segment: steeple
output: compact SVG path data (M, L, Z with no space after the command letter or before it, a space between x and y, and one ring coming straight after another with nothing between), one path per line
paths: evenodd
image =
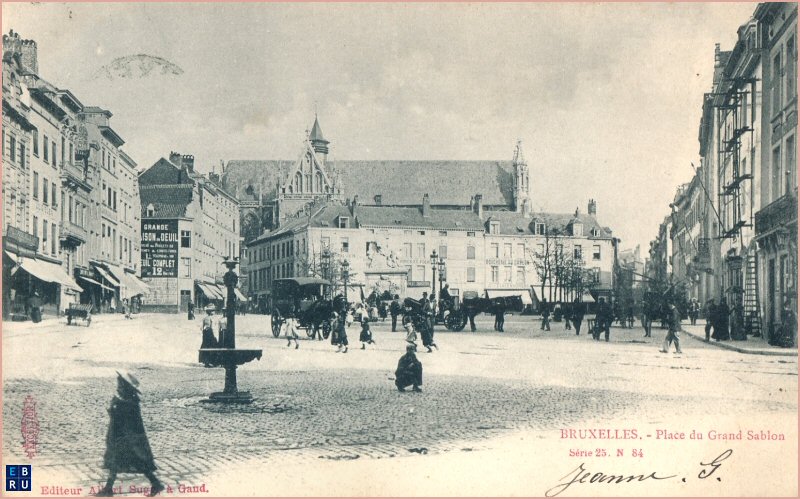
M529 212L531 202L530 197L529 174L527 163L524 157L521 138L517 142L512 161L514 172L514 207L516 212L521 213Z
M309 135L309 139L315 152L316 153L322 155L322 160L325 161L328 153L328 147L329 141L325 140L316 113L315 116L315 120L313 126Z

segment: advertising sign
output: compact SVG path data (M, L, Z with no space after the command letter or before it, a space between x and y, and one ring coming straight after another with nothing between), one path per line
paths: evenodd
M148 220L142 222L142 240L141 244L142 272L142 277L178 277L178 220Z

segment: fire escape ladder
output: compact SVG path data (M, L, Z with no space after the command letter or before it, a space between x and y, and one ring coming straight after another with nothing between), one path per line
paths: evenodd
M744 321L745 331L754 337L758 337L762 336L760 309L758 299L757 258L756 254L750 254L747 259L746 267L743 308L744 306Z

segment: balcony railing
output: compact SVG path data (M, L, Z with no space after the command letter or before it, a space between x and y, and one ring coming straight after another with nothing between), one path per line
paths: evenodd
M68 221L63 221L60 226L60 241L67 246L76 246L83 244L87 241L87 233L86 229L78 225Z
M755 230L757 234L764 234L782 226L796 219L797 207L797 198L796 194L788 194L779 198L762 209L755 214Z

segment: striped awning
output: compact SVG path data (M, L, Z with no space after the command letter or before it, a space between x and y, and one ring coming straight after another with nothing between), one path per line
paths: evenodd
M234 292L237 298L238 299L242 301L248 301L248 300L241 292L238 288L234 288Z
M114 289L93 279L79 275L78 274L78 279L101 287L108 290L113 291L114 291Z
M116 288L120 287L120 283L105 269L97 265L93 266L102 277L104 279L114 287Z

